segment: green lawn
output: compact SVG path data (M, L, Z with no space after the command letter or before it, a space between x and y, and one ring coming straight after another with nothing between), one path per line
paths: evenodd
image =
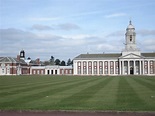
M119 111L155 111L155 76L131 76L125 77L126 76L117 77L119 76L114 77L96 76L0 76L0 110L88 110Z

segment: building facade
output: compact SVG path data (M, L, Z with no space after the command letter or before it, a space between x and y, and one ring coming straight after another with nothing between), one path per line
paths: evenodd
M72 75L73 73L73 67L71 66L64 66L52 65L48 65L46 66L42 64L39 58L35 60L33 60L29 59L25 60L25 53L23 49L18 56L17 54L17 58L9 57L0 57L0 75Z
M72 66L65 66L51 65L53 66L50 65L48 66L31 66L30 70L30 74L33 75L72 75L73 74L73 70Z
M20 51L20 55L17 55L17 58L7 57L0 57L0 75L155 75L155 53L141 53L141 51L137 48L136 43L136 34L135 29L130 20L129 24L126 29L125 38L125 47L122 51L121 53L107 54L81 54L73 59L73 66L67 66L47 65L48 66L43 65L40 61L40 59L32 60L29 57L26 61L25 58L25 54L24 50Z
M74 73L72 74L77 75L155 75L155 53L141 53L141 51L137 48L136 43L136 34L135 29L130 20L129 24L126 29L125 38L125 47L121 53L109 54L82 54L76 57L73 62Z
M0 75L20 75L29 74L30 72L30 68L24 60L18 58L20 57L18 55L17 58L7 57L1 57L0 60Z

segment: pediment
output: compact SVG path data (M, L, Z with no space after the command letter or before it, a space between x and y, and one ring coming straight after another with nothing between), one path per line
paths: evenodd
M135 59L144 58L142 56L131 53L124 56L119 57L121 58L128 59L132 58Z

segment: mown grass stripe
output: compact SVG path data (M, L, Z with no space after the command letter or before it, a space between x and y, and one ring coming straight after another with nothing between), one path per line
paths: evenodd
M142 111L151 111L155 110L155 92L145 86L142 85L136 81L132 78L127 79L130 81L130 85L132 86L139 97L140 98L144 101L142 102L145 102L145 106L144 104L141 108L138 108Z
M152 82L155 82L155 76L145 76L147 77L143 77L143 78Z
M49 82L48 80L48 83L45 82L41 84L36 83L38 84L34 83L33 85L24 86L20 88L18 88L16 87L14 91L14 88L7 90L4 91L6 92L0 92L0 97L4 97L16 94L20 94L24 92L31 91L32 89L32 91L42 88L48 88L50 86L54 86L60 84L58 85L68 83L75 82L75 80L65 80L60 82L56 81L54 82Z
M50 76L52 77L47 76L41 77L43 76L39 77L40 76L36 77L31 76L29 77L20 77L12 78L10 77L0 78L0 81L3 82L5 80L6 81L4 85L1 85L2 84L4 83L0 83L1 86L0 89L2 90L15 88L19 88L25 86L30 86L34 84L40 84L49 83L53 83L58 81L62 81L61 78L61 77L57 77L53 76L55 77ZM65 77L63 77L62 76L63 80L69 81L73 80L74 81L76 80L71 78L69 79ZM13 82L12 81L15 81L15 83ZM76 78L77 80L79 79L77 78ZM10 80L11 79L11 82Z
M146 82L146 81L140 78L133 78L136 82L148 88L153 91L155 91L155 83L153 81L152 85L150 82Z
M49 107L49 106L46 108L58 109L73 110L77 110L84 109L89 110L89 103L87 101L94 96L94 94L98 92L101 89L107 85L113 78L108 78L100 80L95 83L89 84L90 85L86 87L88 88L83 89L79 92L74 94L71 96L64 99L63 99L53 107L54 106Z
M144 81L148 83L149 85L149 83L154 85L155 81L155 76L153 79L149 79L152 77L139 77L139 79ZM137 78L137 77L136 76L136 78Z
M6 102L1 103L1 109L23 109L21 108L25 105L23 104L36 100L38 100L47 96L53 95L59 92L67 90L74 87L78 86L82 84L85 84L92 81L96 81L92 78L88 80L85 80L87 81L82 80L79 82L75 82L68 84L70 85L65 85L65 84L62 86L60 88L58 84L58 88L50 89L49 90L45 89L45 91L34 94L29 95L21 97L17 99L13 99L12 101Z
M119 82L119 78L117 77L111 77L114 79L107 84L99 91L90 99L89 100L90 104L88 105L88 109L90 105L92 109L95 110L115 110L116 106L117 94L118 86Z
M141 100L135 91L133 87L132 89L132 83L129 82L131 81L127 81L128 77L120 77L118 90L117 95L117 99L116 104L117 102L117 108L116 108L117 110L126 111L138 111L144 104L145 106L145 104L142 99Z

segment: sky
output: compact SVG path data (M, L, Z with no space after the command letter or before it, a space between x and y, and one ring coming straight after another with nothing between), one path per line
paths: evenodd
M67 61L69 58L72 59L81 54L91 53L95 54L102 53L120 53L126 47L124 46L125 40L125 33L130 20L131 20L135 28L136 34L136 43L138 48L143 52L155 52L155 0L0 0L0 56L5 56L16 57L22 49L26 52L26 58L30 57L31 59L35 59L39 58L43 61L45 60L49 60L51 56L55 56L53 58Z

